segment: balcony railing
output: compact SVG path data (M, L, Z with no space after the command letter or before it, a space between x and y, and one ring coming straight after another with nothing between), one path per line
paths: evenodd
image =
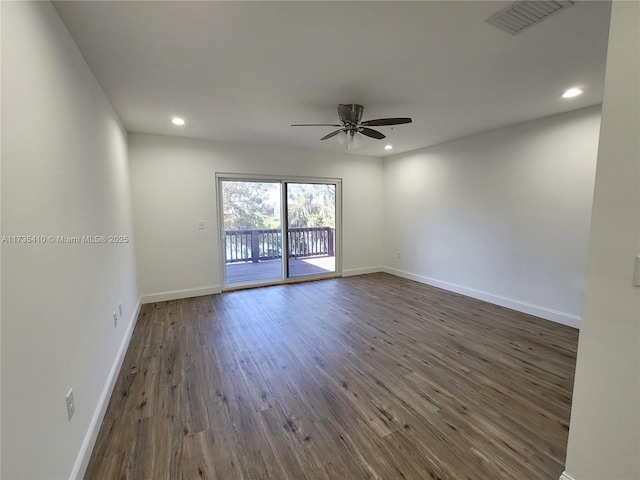
M260 261L278 259L282 257L282 235L280 229L246 229L242 230L225 230L225 241L226 263L246 262L250 261L256 263ZM331 227L298 227L288 229L288 250L289 258L297 258L319 256L335 256L335 229Z

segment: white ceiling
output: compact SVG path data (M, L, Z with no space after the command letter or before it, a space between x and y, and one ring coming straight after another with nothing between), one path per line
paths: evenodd
M484 22L487 17L510 4L500 1L430 2L327 1L273 2L114 2L75 1L53 3L128 131L181 136L249 144L269 145L341 152L345 149L333 139L320 142L320 138L334 129L330 127L290 127L291 123L337 123L337 103L359 103L365 106L363 119L412 116L413 124L378 128L396 148L392 153L403 152L487 130L601 103L603 90L610 2L582 1L514 37ZM363 146L350 153L375 156L389 155L381 148L388 142L367 138ZM583 85L586 94L570 100L559 98L564 88ZM172 115L184 116L188 125L177 129L169 122Z

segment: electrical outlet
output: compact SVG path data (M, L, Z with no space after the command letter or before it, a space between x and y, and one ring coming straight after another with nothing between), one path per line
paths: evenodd
M75 402L72 388L68 393L66 397L66 402L68 417L69 421L72 418L75 412Z
M117 327L118 321L118 317L115 311L113 314L114 328Z
M198 229L204 229L205 223L204 221L198 221Z
M118 306L119 317L122 318L123 311L122 307L122 303L119 303Z
M400 259L402 258L402 255L400 251L398 251L397 254L397 258Z

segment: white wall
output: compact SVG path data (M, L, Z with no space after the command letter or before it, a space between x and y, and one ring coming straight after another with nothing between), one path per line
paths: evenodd
M129 134L129 140L139 284L141 294L148 300L215 292L220 290L220 273L215 172L342 178L343 194L343 273L349 274L380 270L382 262L382 160L378 158L327 154L298 150L240 145L143 134ZM205 230L197 230L198 220L205 220Z
M136 310L135 261L133 244L2 244L2 389L2 479L68 479L73 471L82 474L83 453L90 453L94 425L99 420L111 375ZM2 16L2 188L2 235L132 235L126 133L50 2L1 2ZM76 411L73 420L67 420L65 397L70 387L75 391ZM118 328L114 328L112 315L121 301L124 312Z
M577 327L582 309L587 246L600 117L599 106L585 109L484 133L413 152L386 158L384 164L384 181L385 266L389 272Z
M640 4L636 2L614 2L612 11L599 151L598 156L588 261L586 301L580 334L565 476L577 480L640 480L640 288L632 286L634 256L640 254Z

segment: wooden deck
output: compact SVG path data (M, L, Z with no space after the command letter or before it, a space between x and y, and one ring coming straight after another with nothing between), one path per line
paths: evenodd
M515 480L557 480L563 471L569 422L578 330L387 274L376 274L284 285L143 305L84 479L324 480Z
M280 260L273 260L263 261L255 263L251 262L226 264L226 272L227 284L274 279L280 279L282 276L282 265ZM301 258L297 259L293 258L289 260L289 272L292 277L330 273L335 271L335 256L324 256L320 257Z

